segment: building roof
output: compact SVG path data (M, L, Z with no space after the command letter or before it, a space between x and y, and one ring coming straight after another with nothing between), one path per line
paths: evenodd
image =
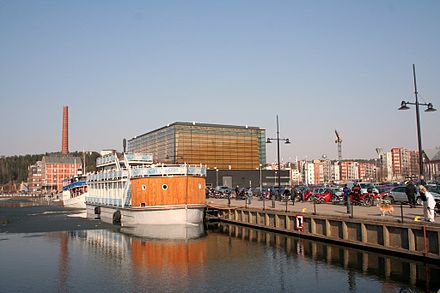
M82 164L81 158L67 155L46 155L48 156L43 156L42 162L43 161L47 164Z
M439 161L440 159L440 147L438 147L434 149L425 149L424 152L429 160L432 161Z
M178 125L189 126L210 127L224 128L239 129L246 129L261 130L265 130L263 129L258 127L250 126L247 125L245 126L229 125L217 124L201 123L195 122L175 122L165 126L151 131L134 137L128 140L130 141L139 137L147 135L158 131L166 128Z

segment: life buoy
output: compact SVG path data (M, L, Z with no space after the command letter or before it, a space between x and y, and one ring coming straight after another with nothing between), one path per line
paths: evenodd
M295 218L295 230L303 231L304 229L304 216L302 215L296 215Z

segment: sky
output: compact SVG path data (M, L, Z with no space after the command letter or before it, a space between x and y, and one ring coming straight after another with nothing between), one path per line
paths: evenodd
M122 149L122 141L177 121L256 126L266 129L266 137L276 137L276 114L280 117L280 137L290 139L292 144L280 146L282 161L327 157L335 160L338 154L334 131L338 130L342 136L342 157L349 159L377 158L376 147L389 151L393 146L417 150L416 110L397 111L402 100L415 102L412 65L416 66L418 96L421 103L431 103L440 110L440 1L371 0L365 1L240 1L46 1L0 0L0 155L36 154L61 150L62 105L69 105L69 150ZM421 107L421 130L423 149L440 146L440 111L426 114ZM276 143L267 146L267 161L276 160Z

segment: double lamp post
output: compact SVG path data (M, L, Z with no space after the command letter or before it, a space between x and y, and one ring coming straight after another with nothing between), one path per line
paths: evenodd
M421 138L420 116L419 109L420 106L425 106L428 108L424 111L427 112L434 112L437 110L433 107L432 103L420 103L418 100L418 95L415 70L415 66L413 63L413 76L415 95L415 102L402 101L401 106L397 109L400 110L406 110L411 109L407 106L410 105L415 105L416 113L417 136L418 141L419 163L419 169L420 167L419 176L419 180L424 180L424 179L423 152Z
M272 143L272 141L276 141L277 143L277 156L278 170L277 174L278 178L278 192L281 193L281 184L280 180L281 176L280 177L281 172L280 163L280 141L284 141L286 145L287 144L290 144L290 142L289 138L280 138L279 135L279 124L278 115L276 115L277 130L277 134L276 138L267 138L266 143ZM275 193L276 192L272 193L272 208L275 208Z

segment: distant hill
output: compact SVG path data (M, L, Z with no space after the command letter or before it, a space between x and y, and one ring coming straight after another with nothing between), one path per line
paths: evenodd
M27 181L28 172L28 168L30 165L34 165L37 161L41 160L44 155L57 154L60 153L47 153L45 154L28 155L10 156L4 156L0 157L0 185L1 185L13 182L18 182ZM96 169L96 158L100 155L96 152L85 152L86 172L95 171ZM71 152L70 155L79 157L83 160L83 152Z

